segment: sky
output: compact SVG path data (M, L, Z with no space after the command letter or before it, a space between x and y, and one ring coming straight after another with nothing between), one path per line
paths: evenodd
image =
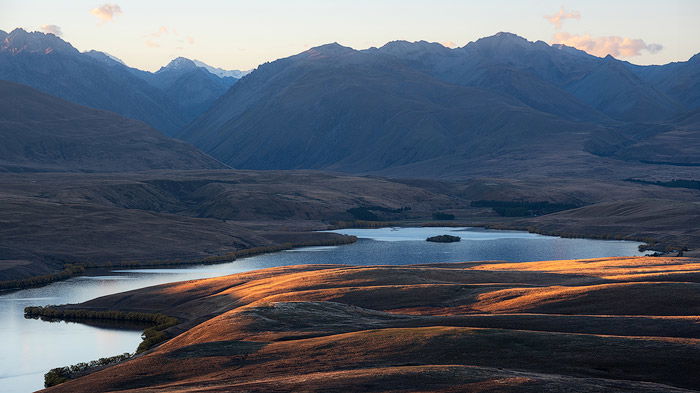
M563 43L599 56L609 54L636 64L663 64L674 61L684 61L700 51L700 0L582 0L578 1L472 0L227 0L178 1L174 0L0 0L0 29L8 32L18 27L31 31L53 32L82 51L94 49L110 53L133 67L154 71L179 56L200 60L216 67L245 70L254 68L261 63L296 54L312 47L333 42L359 49L382 45L393 40L425 40L455 47L501 31L512 32L533 41L541 40L550 43Z

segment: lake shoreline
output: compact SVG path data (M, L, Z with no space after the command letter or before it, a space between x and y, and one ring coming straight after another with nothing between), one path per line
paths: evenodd
M103 264L83 263L77 263L69 264L63 271L44 276L39 276L18 280L0 281L0 295L6 293L23 289L43 286L55 282L84 275L85 270L99 269L153 267L171 266L173 267L224 263L248 256L270 253L303 247L341 245L353 243L357 240L337 238L328 240L321 239L294 243L290 242L268 246L254 247L224 254L204 258L160 260L154 261L128 261ZM406 228L413 227L431 227L478 228L498 230L509 230L520 231L547 236L576 239L605 240L620 240L641 242L640 251L655 251L657 256L670 256L684 248L671 246L648 237L637 237L624 234L608 234L602 235L593 233L579 232L550 231L527 225L520 225L504 220L476 221L478 222L454 220L445 221L425 220L381 221L369 221L355 220L334 223L323 226L314 227L314 233L327 233L332 230L345 229L370 229L394 227ZM38 280L41 282L35 285L30 283ZM299 232L299 234L307 234L310 232Z
M63 271L50 275L33 277L20 280L0 281L0 295L24 289L40 287L59 281L81 276L87 276L86 272L90 270L97 271L116 268L167 267L177 267L215 264L231 262L241 258L299 248L307 247L345 245L354 243L358 239L351 236L341 235L333 239L323 239L293 243L286 243L268 246L255 247L211 257L188 260L165 260L145 262L132 261L96 265L88 263L84 264L78 263L71 264ZM32 284L38 280L39 284Z
M65 337L50 347L53 353L59 353L67 345L78 350L69 356L55 355L56 359L64 359L65 362L48 361L42 373L52 369L126 352L133 352L142 340L138 331L120 336L121 344L115 344L110 352L81 346L91 337L119 337L115 326L100 327L94 315L87 318L62 318L75 323L46 324L19 317L24 322L16 321L16 314L22 315L24 307L60 305L65 309L86 309L92 312L141 312L152 308L148 306L122 311L119 305L98 304L104 296L127 296L141 289L151 287L161 289L201 281L216 281L220 277L233 277L241 272L251 275L262 274L269 270L309 266L341 265L353 270L353 266L374 265L383 270L383 265L400 265L450 263L457 267L465 261L501 260L518 261L626 256L639 255L637 243L555 238L518 231L504 231L458 226L440 228L425 226L420 227L399 227L363 230L336 230L335 237L354 241L356 247L339 247L335 241L331 246L305 243L301 248L285 248L279 252L252 255L253 251L247 251L249 258L241 257L227 263L164 265L159 268L138 268L121 270L101 267L89 269L84 277L68 280L49 287L30 289L8 296L3 304L15 330L38 332L45 340L53 336L52 330ZM440 244L425 242L426 237L453 232L465 239L462 243ZM182 323L167 329L170 336L177 336L205 320L198 320ZM163 309L158 312L184 321L189 321L189 316L178 311ZM12 328L7 330L10 338L13 334ZM33 386L29 380L24 386ZM327 238L329 233L319 233Z

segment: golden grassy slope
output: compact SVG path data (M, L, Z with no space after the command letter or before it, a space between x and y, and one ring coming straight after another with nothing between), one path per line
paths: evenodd
M143 356L47 390L53 392L108 392L347 391L602 392L614 391L667 392L700 388L700 297L698 259L649 257L521 263L488 262L401 266L370 266L310 265L267 269L223 277L162 285L96 299L74 307L131 311L163 312L186 320L172 331L183 333Z

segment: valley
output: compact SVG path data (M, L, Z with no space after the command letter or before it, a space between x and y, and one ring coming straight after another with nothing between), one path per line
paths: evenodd
M331 261L336 264L353 265L402 265L419 263L452 262L490 258L511 261L548 259L591 258L606 256L641 255L635 242L555 238L521 232L484 230L475 228L451 228L441 227L395 228L334 230L335 233L355 236L359 240L349 245L298 248L244 257L215 264L166 265L154 267L116 267L86 270L82 275L40 287L0 294L0 343L11 357L0 357L0 369L6 370L3 376L3 390L9 393L40 389L43 385L46 373L51 369L109 357L126 352L132 353L138 348L143 349L153 345L155 340L142 341L141 331L151 327L152 323L138 324L131 320L123 320L128 314L111 312L104 315L107 319L84 318L87 314L66 315L67 324L52 318L53 324L42 319L23 318L25 307L82 302L104 296L160 284L216 277L274 267L308 264L325 264ZM461 243L448 246L431 244L425 241L426 236L444 233L458 234L463 239ZM142 313L135 316L141 319L150 313Z
M28 21L0 28L0 61L0 340L6 350L0 359L0 390L22 393L45 386L45 392L515 392L690 392L699 390L700 291L700 56L670 39L678 30L664 26L663 42L609 35L593 37L578 11L564 9L536 20L552 24L553 38L545 42L541 31L525 30L528 38L501 30L496 8L530 21L534 4L489 5L488 27L441 4L426 5L416 19L389 26L413 8L407 4L386 13L380 0L358 15L295 3L294 10L269 18L285 5L219 4L208 9L204 1L195 7L135 2L97 5L61 28L58 24L78 3L57 10L52 3L26 9L23 2L12 2L7 15ZM440 26L428 24L433 8L457 17L459 28L498 32L439 42L396 40L407 37L435 38ZM673 7L658 7L643 16L629 17L648 5L638 3L613 30L651 19ZM567 18L579 25L586 35L576 35L561 27ZM322 34L350 21L352 33ZM307 23L314 39L297 35ZM700 36L685 28L684 43ZM381 15L381 29L372 28L372 17ZM52 18L34 19L52 9Z
M657 250L675 252L688 247L687 255L695 255L700 245L700 229L692 224L700 218L698 191L629 182L562 182L556 187L542 188L542 183L535 181L498 181L489 179L455 182L393 180L306 171L216 171L158 171L131 173L93 174L48 173L0 174L0 181L3 185L0 235L0 247L3 251L0 277L10 289L10 282L58 272L70 264L89 266L139 266L226 261L247 249L273 250L286 245L321 245L347 241L336 235L312 232L337 226L400 225L433 225L480 226L527 230L554 235L633 240L651 243ZM549 200L583 207L539 216L523 217L499 216L492 208L471 206L478 200ZM361 221L348 210L376 205L386 211L374 210L375 221ZM454 220L440 221L432 217L437 211L455 215ZM407 207L411 210L391 212Z

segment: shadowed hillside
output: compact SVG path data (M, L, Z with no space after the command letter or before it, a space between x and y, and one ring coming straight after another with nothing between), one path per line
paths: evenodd
M651 170L650 164L692 164L698 153L698 126L679 123L679 118L698 108L695 102L675 95L672 74L682 67L684 80L691 85L700 79L696 60L649 69L610 58L599 58L573 48L530 41L509 33L500 33L452 50L436 43L395 41L381 47L359 51L336 44L323 45L293 56L262 65L224 95L212 108L177 135L234 167L252 169L326 169L404 177L414 175L463 179L481 172L532 175L556 169L581 178L587 168L629 167L638 170ZM597 177L611 177L605 171L595 170ZM669 83L656 82L657 77Z
M163 69L167 72L150 73L129 67L116 58L99 51L80 52L71 45L55 35L27 31L18 28L9 33L0 31L0 79L28 85L42 91L81 105L115 112L126 117L143 121L162 132L172 135L204 111L238 79L231 77L220 77L206 69L202 62L200 67L186 59L189 67L175 67L171 64Z
M204 280L167 284L100 298L62 309L109 310L158 312L177 317L181 323L167 331L176 337L143 356L47 390L53 392L104 392L127 388L134 392L251 391L434 391L565 392L575 385L578 392L676 392L700 387L695 359L700 337L699 322L700 298L694 295L700 274L698 260L679 258L613 258L605 259L519 263L480 262L405 266L354 267L334 265L281 267ZM146 376L142 370L157 370Z
M573 150L583 143L583 134L596 126L573 123L533 109L508 96L477 88L450 84L432 76L412 69L393 59L353 50L336 44L330 44L262 66L237 84L208 112L182 132L179 136L236 168L263 169L325 168L354 172L367 172L440 158L446 164L464 160L508 154L545 151L555 142L563 149Z
M13 171L58 171L117 172L156 169L223 169L224 165L188 144L168 138L142 122L125 118L113 113L80 106L43 93L26 86L0 80L0 137L2 141L0 148L0 170Z
M0 197L0 267L0 281L19 279L60 271L67 264L83 264L100 266L184 262L202 262L211 256L226 261L234 260L236 252L254 247L271 247L268 252L286 244L323 244L343 236L308 231L328 228L330 221L353 221L353 216L346 210L363 206L380 206L391 212L410 205L411 210L379 214L385 220L413 217L429 218L435 210L463 207L465 203L449 196L386 180L303 172L247 172L227 171L155 171L143 173L91 174L40 173L32 174L2 174Z
M700 233L694 223L700 218L700 195L697 190L633 182L580 181L573 179L546 178L532 181L484 178L463 182L443 182L431 180L396 180L301 171L168 171L132 173L1 173L0 230L0 282L59 272L65 264L133 264L195 262L208 258L226 258L227 254L251 247L277 247L285 243L302 244L317 239L322 242L329 239L307 231L327 229L335 225L348 226L429 225L486 226L536 231L547 234L634 240L650 243L654 250L677 253L682 248L691 248L685 255L697 255L700 249ZM557 212L524 211L523 216L502 216L490 206L497 204L562 206L568 210ZM438 211L454 216L453 220L439 221Z

